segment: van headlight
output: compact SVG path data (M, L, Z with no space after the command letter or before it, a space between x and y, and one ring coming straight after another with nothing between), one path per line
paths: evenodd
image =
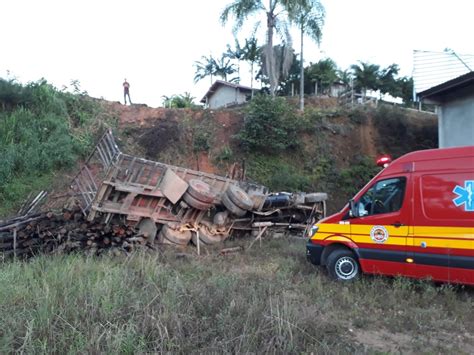
M314 225L308 230L308 234L307 237L310 238L318 231L319 227L318 225Z

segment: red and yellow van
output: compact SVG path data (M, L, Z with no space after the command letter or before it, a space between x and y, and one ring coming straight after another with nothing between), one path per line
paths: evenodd
M409 153L397 159L376 176L339 212L320 221L312 228L307 246L307 257L313 264L326 266L331 277L340 280L353 280L363 273L390 275L399 275L416 278L427 278L438 281L474 285L474 146L465 147L427 150Z

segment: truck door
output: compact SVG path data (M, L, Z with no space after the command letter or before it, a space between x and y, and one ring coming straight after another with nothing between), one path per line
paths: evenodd
M351 236L359 247L359 261L364 272L391 275L404 275L406 271L407 242L412 216L411 196L412 192L411 184L408 184L410 175L392 177L376 181L355 203L359 216L350 219L351 229Z

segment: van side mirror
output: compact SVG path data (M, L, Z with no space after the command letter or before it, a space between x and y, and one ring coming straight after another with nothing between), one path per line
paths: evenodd
M359 217L358 203L356 203L352 198L349 202L349 208L350 206L349 215L352 219L353 218Z

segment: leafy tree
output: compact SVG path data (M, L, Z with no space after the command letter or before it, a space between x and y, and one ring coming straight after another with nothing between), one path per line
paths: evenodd
M270 93L274 96L276 92L278 84L278 72L275 59L273 38L275 32L280 35L282 42L291 48L291 37L289 31L287 20L288 14L288 0L268 0L268 6L265 6L263 0L236 0L225 7L220 17L222 23L225 24L232 15L235 19L234 33L242 28L244 21L250 17L264 12L266 16L267 32L267 36L265 48L265 66L270 85ZM256 23L258 27L260 22Z
M300 64L300 110L304 111L304 55L303 57L304 49L304 36L306 35L317 42L318 46L320 44L322 33L322 28L324 24L325 15L325 11L323 6L319 0L296 0L294 1L288 1L288 7L290 20L298 26L300 31L301 41Z
M315 83L322 93L325 93L330 87L338 78L338 72L336 63L330 58L325 58L316 63L312 64L308 67L306 69L308 79L308 85L313 86ZM312 92L312 88L307 87L307 92ZM316 94L316 89L314 91Z
M413 104L413 95L414 85L413 78L411 77L403 77L396 80L397 87L399 91L399 95L403 100L405 104L405 105L410 106Z
M355 64L351 66L353 72L354 78L354 86L356 90L362 92L363 97L365 98L368 89L377 90L379 86L379 74L380 66L375 64L359 61L359 64Z

